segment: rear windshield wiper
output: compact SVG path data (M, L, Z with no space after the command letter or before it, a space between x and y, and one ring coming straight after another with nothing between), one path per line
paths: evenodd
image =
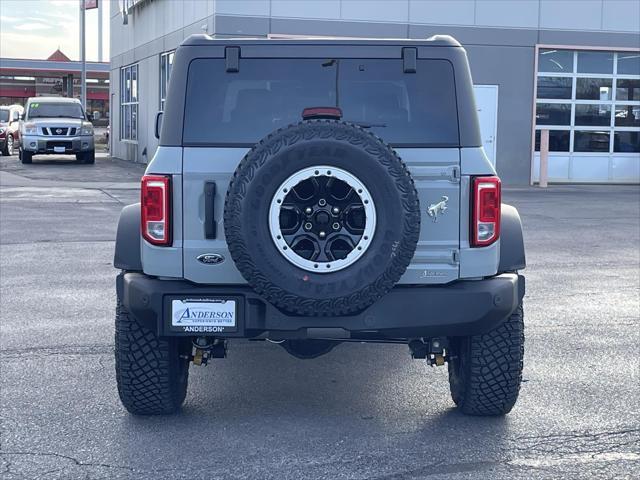
M383 123L376 123L362 122L345 120L345 122L349 123L354 124L362 128L379 128L386 127L387 125Z

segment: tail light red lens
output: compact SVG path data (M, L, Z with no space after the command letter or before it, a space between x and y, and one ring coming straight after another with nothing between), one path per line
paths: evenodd
M493 176L491 177L475 177L473 180L473 215L471 229L471 245L475 247L481 247L491 245L499 238L500 232L501 202L501 183L498 177Z
M163 246L167 246L171 244L171 225L170 221L171 211L171 191L170 177L162 176L145 175L142 179L141 188L141 231L144 239L154 245Z

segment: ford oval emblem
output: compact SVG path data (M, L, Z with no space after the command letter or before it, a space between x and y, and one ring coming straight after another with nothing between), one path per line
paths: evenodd
M198 261L204 264L211 265L217 265L222 263L225 259L223 255L217 254L202 254L197 257Z

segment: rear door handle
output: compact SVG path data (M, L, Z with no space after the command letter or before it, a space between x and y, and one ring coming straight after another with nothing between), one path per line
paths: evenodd
M204 224L205 232L205 239L215 239L217 234L217 225L214 214L216 185L215 182L206 182L204 191L205 195L205 226Z

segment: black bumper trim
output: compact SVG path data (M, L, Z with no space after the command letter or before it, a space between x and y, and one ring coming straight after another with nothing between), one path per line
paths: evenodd
M149 328L154 330L160 336L193 335L192 333L172 332L169 325L169 298L206 297L232 298L238 300L237 331L211 334L220 337L253 338L267 332L273 337L281 336L306 338L308 329L342 329L350 333L350 338L407 338L437 336L462 336L483 333L492 329L505 319L515 310L525 293L525 278L516 274L504 274L478 281L461 281L441 286L396 286L383 298L359 314L340 317L303 317L286 314L277 309L257 294L248 286L227 286L199 285L179 280L162 280L139 273L121 273L117 281L117 292L125 307Z

